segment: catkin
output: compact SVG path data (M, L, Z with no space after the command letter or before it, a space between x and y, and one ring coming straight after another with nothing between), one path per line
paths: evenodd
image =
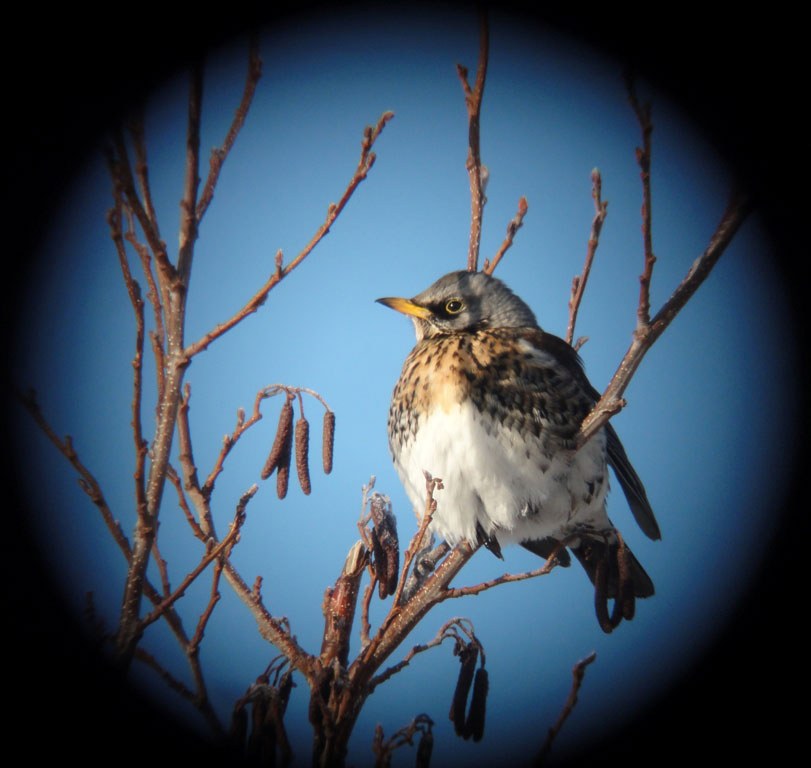
M489 680L487 670L481 667L476 672L468 717L465 724L464 739L472 737L474 742L480 741L484 731L486 707L486 699L489 688Z
M416 763L417 768L429 768L434 741L432 732L430 730L423 733L417 748Z
M308 496L311 492L311 486L308 462L309 440L309 424L305 417L301 416L296 422L295 431L295 456L296 466L299 483L303 493Z
M324 415L322 437L322 447L323 467L325 474L329 474L332 470L333 464L334 435L335 425L335 414L332 410L327 410Z
M289 441L287 445L288 450L283 454L277 467L276 482L277 495L279 499L285 499L287 492L289 483L290 463L291 454Z
M229 737L234 748L242 751L245 747L248 728L247 713L244 705L234 709L232 716Z
M457 735L463 735L465 731L465 713L468 695L473 681L475 668L478 655L478 647L472 643L459 651L460 663L460 670L452 701L449 718L454 724L454 729Z
M263 480L267 479L279 465L286 446L289 454L289 444L292 434L293 409L290 396L282 407L280 414L276 435L270 452L260 475Z
M276 485L277 495L279 499L285 499L288 490L291 458L293 436L293 432L290 426L292 420L292 416L286 426L286 438L278 463L276 473ZM292 411L289 399L286 405L290 405Z

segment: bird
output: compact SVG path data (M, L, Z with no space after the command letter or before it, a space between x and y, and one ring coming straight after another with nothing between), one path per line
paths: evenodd
M395 468L418 515L426 503L425 472L442 480L443 493L431 520L431 531L453 547L464 540L503 559L502 546L517 544L561 567L570 565L569 549L581 564L594 586L597 621L606 633L635 615L635 599L653 596L655 585L608 518L606 507L611 467L639 527L653 541L662 536L645 490L613 426L609 422L580 447L576 443L581 424L600 396L589 381L577 351L566 341L541 329L531 308L501 280L483 272L462 270L446 274L413 298L385 297L376 301L411 318L416 334L416 344L406 359L392 395L387 424L389 446Z

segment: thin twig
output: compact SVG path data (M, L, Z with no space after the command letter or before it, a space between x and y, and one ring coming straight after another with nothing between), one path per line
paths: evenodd
M601 195L601 173L595 168L592 172L592 194L595 210L595 215L592 221L591 230L583 269L580 275L574 277L572 283L572 289L569 302L569 318L566 337L567 343L573 344L575 326L578 312L584 293L594 258L599 242L600 233L607 214L607 202L603 201ZM579 349L579 343L574 349Z
M572 684L567 699L554 725L549 729L545 741L534 762L536 768L544 763L551 750L553 742L576 705L578 694L584 679L586 667L596 660L596 652L593 652L575 664L572 670Z
M480 8L479 23L479 51L475 83L473 88L469 85L467 68L457 63L457 72L463 88L468 116L468 152L466 166L468 171L471 194L471 226L467 267L468 271L476 271L478 267L478 260L481 238L483 212L485 201L483 172L480 149L480 114L488 64L489 46L489 27L486 11Z
M223 565L222 560L218 559L214 564L208 602L198 621L194 634L189 643L189 652L197 653L205 632L205 629L217 604L221 597L219 590L219 585L223 569Z
M653 252L651 219L652 215L651 192L651 136L653 129L650 104L640 102L637 96L633 77L628 73L626 81L630 102L638 121L642 136L642 146L636 148L636 158L639 166L643 192L643 200L641 209L644 259L643 271L640 277L640 291L637 315L637 330L643 330L650 322L650 285L653 268L656 258Z
M136 158L135 174L143 201L145 213L159 238L160 236L158 222L151 193L151 187L149 182L147 154L142 115L138 115L130 122L129 127Z
M456 617L449 620L439 629L434 638L426 643L413 646L400 662L393 665L374 677L369 683L369 691L371 692L378 686L389 679L407 666L414 657L439 645L445 640L451 638L459 639L458 634L453 630L458 626L470 639L475 640L483 654L481 645L472 630L467 628L464 624L467 620L460 617Z
M210 497L214 489L216 479L223 470L226 458L243 434L263 417L258 407L263 398L261 393L255 399L254 408L251 416L246 421L244 411L239 408L237 416L237 423L232 434L224 436L221 449L214 464L201 489L204 496Z
M394 597L394 607L402 601L404 589L407 581L408 575L415 557L424 547L425 538L437 506L434 496L434 491L443 488L442 480L431 476L429 472L424 471L426 483L426 501L424 510L418 530L410 542L405 554L401 573Z
M257 581L254 588L250 587L230 560L224 559L223 572L228 582L240 600L246 605L256 621L260 635L275 646L289 659L293 667L299 669L309 682L314 681L316 676L315 658L306 652L291 634L285 620L275 618L264 605ZM206 536L216 542L217 538L210 506L210 498L204 494L200 486L194 461L189 420L189 407L190 387L186 385L177 420L181 471L186 491L197 512L200 528Z
M194 703L196 696L195 692L191 690L181 681L176 678L161 665L154 656L141 647L135 649L134 655L136 659L144 663L155 671L172 690L188 701Z
M361 182L365 179L375 160L376 156L371 148L387 123L394 116L392 112L385 112L380 118L374 128L370 127L365 128L360 160L352 177L338 203L333 203L328 206L326 219L307 244L292 261L283 266L281 258L277 257L275 270L263 285L246 303L243 307L227 320L217 325L196 342L189 345L184 352L189 359L203 351L214 341L261 307L265 302L271 290L303 261L326 235Z
M492 262L486 259L482 272L491 276L498 264L512 244L516 233L523 223L523 220L528 210L528 204L526 198L522 196L519 200L517 214L510 220L505 237L499 249L493 258Z
M194 536L199 540L204 542L208 539L195 518L186 498L180 477L174 467L170 464L167 468L167 478L175 488L178 498L178 505L183 513L186 520L192 530Z
M166 245L162 240L159 232L147 213L137 192L129 159L126 143L122 131L118 131L113 135L112 146L108 154L108 164L114 184L120 191L121 196L127 207L137 219L155 259L160 274L170 279L175 275L175 269L168 256ZM167 297L164 293L161 298L162 305L166 306Z
M238 507L236 516L227 535L204 555L198 564L182 581L179 586L141 621L144 628L158 619L163 611L183 596L188 588L211 562L227 552L235 542L245 518L244 510L247 503L258 490L258 486L254 485L241 497Z
M79 476L79 485L98 509L113 538L127 561L131 558L131 550L129 542L120 524L113 515L100 486L95 477L81 461L73 446L72 439L68 435L62 441L45 418L37 401L36 394L32 389L24 393L18 392L17 397L32 417L37 425L50 441L69 462Z
M159 401L163 397L164 389L164 365L166 338L163 308L157 283L152 268L152 259L149 248L137 239L134 229L132 211L128 207L125 211L127 227L124 237L138 254L147 283L148 288L146 297L153 309L154 327L150 334L155 362L157 396Z
M600 399L583 422L577 437L577 448L582 447L615 414L624 407L625 402L622 396L632 377L646 353L708 276L751 210L753 201L746 195L735 193L704 252L693 263L684 279L643 331L635 333L632 342Z
M507 583L521 581L546 575L552 571L559 563L556 556L559 551L565 548L568 539L557 543L555 548L542 566L534 570L518 573L508 573L496 578L474 585L463 587L446 589L443 599L456 598L479 594L494 587Z
M144 515L146 507L145 474L145 465L148 446L142 432L141 415L143 375L144 327L144 304L141 294L140 286L131 273L125 247L122 226L122 203L120 192L117 188L114 195L114 208L109 211L107 219L113 241L119 260L120 267L136 319L136 334L135 355L133 361L133 374L132 419L131 423L135 445L136 463L134 474L136 507L139 515Z
M427 714L420 714L406 726L398 730L389 738L384 740L384 734L381 724L376 726L372 749L376 757L375 768L386 768L390 767L393 751L405 745L413 745L414 736L419 733L424 739L431 736L431 730L434 722ZM419 755L420 748L418 748L417 766L427 766L427 762L421 762Z
M202 220L211 202L222 167L235 142L237 137L243 126L253 100L257 85L262 75L262 63L258 49L258 37L253 33L249 45L249 61L243 93L226 136L221 146L212 150L210 158L210 170L196 208L196 217L198 225Z
M182 307L185 303L193 254L194 245L197 239L199 228L197 209L198 191L200 180L199 174L200 158L200 132L202 101L203 77L202 63L197 62L192 65L189 91L186 145L186 158L184 180L184 191L180 206L181 214L177 268L178 277L183 287L176 299ZM172 313L183 315L182 311L175 308Z

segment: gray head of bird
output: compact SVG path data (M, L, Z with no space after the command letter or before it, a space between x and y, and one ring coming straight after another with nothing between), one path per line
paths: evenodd
M443 276L422 292L410 299L395 297L379 298L378 302L410 317L414 324L418 341L426 338L457 333L471 333L483 329L537 327L536 318L531 309L500 280L482 272L455 271Z

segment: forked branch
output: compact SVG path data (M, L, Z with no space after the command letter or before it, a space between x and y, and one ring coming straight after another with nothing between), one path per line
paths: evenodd
M594 202L595 214L592 222L585 260L582 272L573 278L569 306L569 319L567 328L566 341L577 349L581 347L585 339L574 342L574 332L579 308L582 301L588 279L599 242L599 238L607 213L607 202L602 200L602 181L600 171L596 168L592 172L592 197Z
M752 203L750 196L739 191L735 191L705 251L695 260L682 281L654 317L650 319L650 287L655 257L653 252L651 228L651 202L650 183L652 122L650 105L639 103L632 81L628 79L630 101L639 123L642 136L642 145L636 152L642 186L643 271L640 280L640 289L636 326L631 344L600 399L582 423L576 442L579 449L625 406L624 393L644 356L707 277L751 211Z
M361 182L366 178L376 159L372 147L385 126L395 115L391 112L384 112L374 127L367 126L364 131L361 149L361 155L354 173L338 202L328 205L326 218L302 250L288 263L284 265L281 250L277 254L273 271L266 281L246 303L243 307L227 320L217 325L197 341L187 346L184 352L189 359L208 348L210 344L257 310L265 303L271 290L297 267L313 250L327 234Z

